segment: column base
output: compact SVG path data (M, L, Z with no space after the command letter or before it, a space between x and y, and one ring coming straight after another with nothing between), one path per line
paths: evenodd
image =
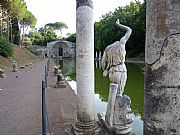
M99 127L98 126L98 125L95 120L93 121L87 122L89 123L84 123L77 120L76 119L76 124L72 126L72 134L75 135L101 135L101 131Z
M63 79L62 81L58 81L55 86L55 88L66 88L66 83Z
M132 133L132 123L121 125L114 125L114 123L111 127L108 123L105 122L105 113L98 113L98 117L99 121L100 124L102 129L103 129L106 134L111 135L115 135L113 134L120 135L134 135L134 133Z

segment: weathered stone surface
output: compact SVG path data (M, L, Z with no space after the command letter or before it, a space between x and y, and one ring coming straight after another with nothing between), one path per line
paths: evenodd
M180 1L178 0L147 0L147 4L146 29L146 47L145 51L146 55L146 63L148 64L152 64L158 60L161 56L161 52L164 42L166 39L168 37L172 35L180 33L180 14L179 16L180 10Z
M161 0L147 0L147 18L146 51L146 56L145 63L146 61L145 76L145 105L144 134L147 135L170 135L168 134L179 135L180 133L180 20L180 1L178 0L171 1L165 0L167 1Z
M73 43L68 41L64 41L60 40L62 41L56 41L48 42L47 45L47 57L58 58L64 58L62 57L66 58L75 57L75 53L76 47L75 43Z
M113 123L116 126L120 125L122 126L127 124L131 124L133 121L133 119L131 118L129 114L130 114L131 110L130 105L131 105L131 101L130 97L129 97L126 95L120 96L122 95L118 95L117 94L116 99L114 110Z
M110 85L109 96L107 108L106 113L99 113L98 116L99 121L103 128L104 128L105 132L113 134L126 134L131 132L132 130L132 124L133 120L129 115L130 111L131 113L131 109L130 107L131 101L129 97L125 95L115 94L117 93L118 85L119 84L113 84L111 83Z
M62 74L58 74L57 77L57 82L55 87L58 88L66 88L66 82L63 75Z
M78 0L77 2L76 21L76 70L77 92L77 100L78 104L77 109L77 118L76 123L73 127L73 131L75 135L94 135L99 134L100 129L99 131L96 121L95 123L94 106L94 54L94 35L93 14L93 10L90 5L92 1L88 0Z
M118 84L116 84L110 83L109 95L107 107L106 113L105 120L108 125L112 127L114 123L114 115L115 107L116 97L118 86Z
M94 115L94 101L93 97L94 93L94 52L93 54L94 48L94 42L93 13L92 9L86 6L82 6L77 9L77 30L76 34L77 38L76 43L76 69L77 87L78 107L78 116L77 116L79 121L88 122L92 120L94 120L95 116Z
M61 66L54 66L54 74L56 75L62 71L58 68Z
M75 7L79 8L81 6L88 6L92 8L93 8L93 4L92 0L76 0L77 6Z
M2 78L6 78L7 77L5 73L4 74L5 71L1 69L0 70L0 77Z
M73 127L72 134L75 135L102 135L101 132L101 130L99 129L97 124L95 120L88 122L84 123L77 120L75 125Z
M15 61L13 61L12 66L13 67L12 72L17 72L18 71L17 66L17 62Z
M3 74L4 72L4 70L0 69L0 74Z

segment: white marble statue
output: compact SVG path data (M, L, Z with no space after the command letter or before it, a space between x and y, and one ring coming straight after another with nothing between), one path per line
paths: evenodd
M125 35L119 40L121 41L117 41L107 47L104 52L102 59L102 63L103 75L105 76L109 75L110 82L109 95L106 113L99 113L98 116L100 123L104 126L111 132L117 134L126 134L131 132L132 130L132 124L133 120L129 115L131 109L130 107L131 101L129 97L125 95L123 95L124 89L126 83L127 75L127 71L125 63L125 56L126 54L125 45L130 36L132 32L131 28L130 28L119 23L119 19L117 19L116 24L117 26L126 31Z
M106 76L109 74L109 78L111 83L119 84L118 85L118 89L117 94L123 95L124 89L126 83L127 75L127 71L126 66L124 62L125 62L125 56L126 54L125 45L129 38L132 32L132 29L127 26L120 24L119 19L117 19L116 24L118 27L126 31L125 35L119 40L121 41L117 41L112 44L108 46L107 47L104 52L102 59L102 69L104 70L103 75Z

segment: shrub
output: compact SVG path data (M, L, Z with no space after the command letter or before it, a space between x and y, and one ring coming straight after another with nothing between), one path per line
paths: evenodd
M130 58L139 56L139 52L136 50L130 50L128 51L127 52L127 57Z
M0 37L0 55L5 57L9 57L13 55L13 47L12 46L6 38L2 37Z
M32 44L31 40L29 39L31 38L25 37L24 36L24 41L22 43L25 48L30 48L30 47Z

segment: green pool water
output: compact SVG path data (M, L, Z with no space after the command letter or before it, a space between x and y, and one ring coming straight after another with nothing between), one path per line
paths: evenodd
M124 94L128 95L131 99L131 107L132 111L131 115L134 119L133 124L133 132L137 135L143 135L143 119L142 121L143 116L143 112L144 92L144 75L140 69L144 66L142 65L134 64L126 63L126 64L128 71L128 76L125 89ZM95 90L94 94L95 102L95 113L104 112L106 111L107 104L109 91L109 80L107 77L103 77L102 72L101 65L101 61L95 61L94 66L95 64ZM61 69L63 74L64 74L66 79L72 88L76 93L76 79L75 60L73 59L65 59L63 60L56 60L55 63L60 66Z

